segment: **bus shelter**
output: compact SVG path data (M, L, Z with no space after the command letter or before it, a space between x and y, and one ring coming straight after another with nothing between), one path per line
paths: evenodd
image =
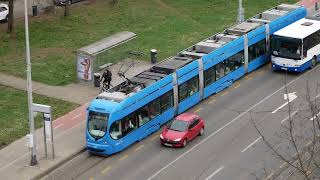
M136 33L125 31L124 32L120 32L89 45L81 48L77 50L76 54L77 76L77 77L80 82L84 82L93 85L93 76L96 71L97 71L96 67L98 67L99 61L98 63L97 55L116 47L133 39L137 37ZM106 63L105 66L109 66Z

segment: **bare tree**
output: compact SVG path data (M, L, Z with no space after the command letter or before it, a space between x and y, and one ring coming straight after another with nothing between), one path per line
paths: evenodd
M320 171L320 159L316 155L320 149L320 145L318 135L320 134L320 130L319 105L317 101L318 96L311 95L312 94L309 82L307 82L306 88L305 101L301 102L297 107L293 107L293 105L287 97L288 109L288 119L286 123L281 125L281 135L279 135L280 142L275 142L272 138L268 138L259 126L256 120L252 117L252 112L250 112L250 119L254 127L258 133L262 138L263 141L271 152L276 158L281 160L286 166L292 168L301 175L307 180L312 179L311 176L314 171ZM280 143L285 144L288 148L284 150L278 147ZM318 94L319 84L317 81L315 90L316 91L312 93ZM288 94L288 89L286 79L284 93Z
M66 0L65 3L65 8L64 15L65 17L70 15L70 8L71 0Z
M13 31L14 18L13 13L14 6L14 2L13 1L15 0L9 0L9 11L8 20L8 24L7 33L11 34Z

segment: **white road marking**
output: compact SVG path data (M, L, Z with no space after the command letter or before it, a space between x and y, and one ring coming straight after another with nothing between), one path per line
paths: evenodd
M73 117L71 118L74 119L75 119L81 116L83 114L81 113Z
M54 129L57 129L63 126L65 124L61 123L63 124L59 124L58 126L54 127Z
M297 92L293 92L293 93L284 94L284 98L285 100L290 99L282 105L272 112L272 113L276 113L277 111L281 109L287 105L288 105L289 102L291 102L297 98L297 95L294 94Z
M211 134L207 137L182 154L175 159L159 170L147 179L147 180L151 180L152 179L158 175L163 171L169 167L177 161L186 155L206 141L217 134L225 128L234 122L247 113L265 101L271 97L285 88L285 85L266 97L245 111L240 114L232 120L220 128L216 131ZM293 83L311 72L318 68L315 68L313 69L291 81L287 84L287 86L291 85ZM320 67L319 65L318 67Z
M260 140L262 137L261 136L258 138L246 147L240 152L245 152L247 150Z
M319 117L320 113L320 112L311 118L309 119L312 121L317 118Z
M223 169L224 169L224 166L222 166L218 169L205 179L205 180L209 180L215 175Z
M281 124L288 120L290 116L287 117L281 121ZM297 110L293 112L292 111L291 116L292 116L298 113L298 110Z

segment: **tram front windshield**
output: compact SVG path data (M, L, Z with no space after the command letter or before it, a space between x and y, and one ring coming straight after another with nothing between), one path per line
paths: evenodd
M95 138L99 138L103 137L106 133L107 127L107 123L109 115L107 113L103 113L91 111L89 112L88 123L88 128L89 134L93 136Z

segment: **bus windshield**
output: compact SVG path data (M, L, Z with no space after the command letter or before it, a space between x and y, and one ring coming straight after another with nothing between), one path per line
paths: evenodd
M273 36L272 41L272 54L275 56L280 57L297 60L301 60L301 54L302 44L302 40L300 39L291 38L278 36Z
M95 138L100 138L104 136L106 132L106 130L108 118L109 115L107 113L103 113L91 111L89 112L88 123L88 128L89 134L93 136Z

